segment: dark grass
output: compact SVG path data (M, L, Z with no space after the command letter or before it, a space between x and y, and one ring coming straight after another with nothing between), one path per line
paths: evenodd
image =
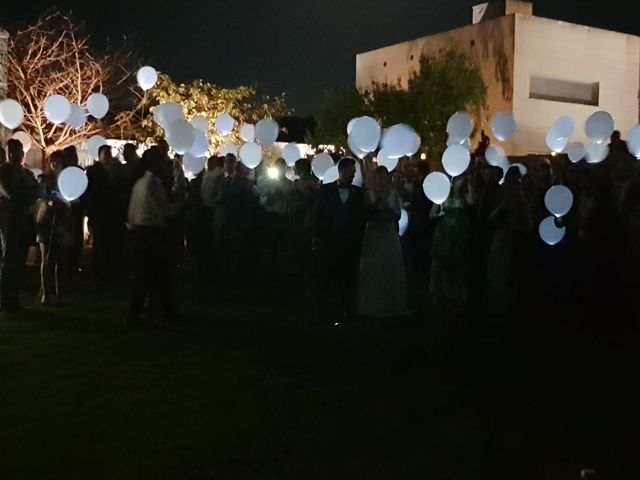
M593 468L605 479L639 478L636 459L640 450L638 343L633 335L604 339L588 334L574 335L529 316L507 318L509 327L479 315L433 309L412 320L382 322L361 320L335 326L288 300L259 288L260 279L249 279L259 294L239 294L239 302L213 295L210 288L183 272L180 279L183 320L170 324L149 322L143 327L128 328L123 324L124 288L108 289L81 279L76 294L68 297L66 308L37 308L15 317L0 317L0 478L109 479L172 478L191 479L280 478L577 479L581 468Z

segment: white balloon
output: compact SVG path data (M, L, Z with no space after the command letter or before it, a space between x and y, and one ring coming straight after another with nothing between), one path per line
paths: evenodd
M401 210L401 215L398 224L399 230L399 234L400 236L404 236L408 228L409 224L409 217L407 211L404 209Z
M311 164L312 171L318 179L323 180L324 176L328 169L334 166L334 162L332 157L326 153L322 153L315 156L312 161Z
M231 154L237 157L238 155L238 149L236 145L232 142L226 142L218 151L218 155L221 156L226 156L227 154Z
M491 122L491 126L494 137L499 140L504 142L505 141L514 134L517 128L517 124L512 114L502 112L494 115Z
M381 148L387 151L388 156L398 158L404 156L409 156L415 154L419 148L419 143L416 149L416 139L417 135L411 126L404 124L396 124L385 130L380 142ZM419 136L417 140L419 142Z
M297 161L301 158L301 154L299 146L295 143L288 143L282 150L282 156L286 163L288 167L293 167Z
M640 124L633 127L628 133L626 142L629 153L635 157L640 159Z
M339 172L338 167L339 166L335 165L327 169L322 179L322 183L326 185L332 183L336 182L339 178Z
M101 119L108 113L109 107L109 102L106 96L100 93L92 93L89 97L87 103L87 109L90 114L97 119Z
M195 176L199 174L204 168L206 161L206 157L195 157L188 153L183 156L183 166L185 171L190 173Z
M261 144L265 146L269 146L276 142L279 134L279 125L275 120L271 119L263 119L258 122L255 127L255 137L257 141Z
M468 137L461 145L466 148L470 153L471 150L471 141Z
M412 145L411 143L407 152L407 156L412 156L416 154L420 149L421 143L421 139L419 135L415 132L413 132L413 141Z
M599 111L592 114L587 120L585 124L585 132L588 138L597 143L602 143L608 140L611 136L614 130L614 121L612 117L608 112L603 111Z
M568 138L564 137L559 138L555 137L556 134L552 128L547 134L546 139L546 143L550 150L557 153L562 153L568 144Z
M57 184L61 195L68 201L72 201L81 197L86 191L88 184L88 178L83 170L74 166L64 168L58 177Z
M466 171L470 163L470 153L463 145L452 145L446 149L443 155L442 163L445 170L450 176L455 177L460 175Z
M584 158L586 153L585 148L583 144L579 142L575 142L575 143L570 144L566 151L568 157L571 162L576 163L580 161Z
M363 185L363 177L361 168L359 162L356 162L356 170L354 178L352 182L352 185L356 186L361 188Z
M187 122L183 119L178 119L171 123L166 131L166 139L170 147L179 154L183 155L191 149L195 141L195 130L192 125Z
M24 112L20 104L16 101L12 99L5 99L0 102L0 123L9 129L15 129L20 126L24 118Z
M466 112L457 112L448 119L446 130L449 135L449 137L453 143L460 143L471 136L474 126L474 121L470 114Z
M66 124L70 127L76 130L81 130L84 126L86 122L87 111L81 106L76 104L71 104L71 113L69 117L66 121Z
M354 143L351 137L348 137L347 142L349 147L352 152L356 157L361 159L365 157L367 154L367 152L365 152L359 149Z
M590 143L585 146L586 154L586 159L588 163L592 164L599 163L603 161L608 157L609 153L609 145L602 143Z
M137 79L138 83L142 90L147 91L154 87L158 79L157 71L153 67L149 66L144 66L138 70L137 75Z
M233 130L235 123L234 118L230 115L226 113L222 113L216 118L215 123L216 128L221 135L225 136L230 134Z
M377 159L377 165L386 167L389 172L392 172L397 166L399 160L398 157L389 156L389 152L383 148L378 152Z
M254 142L255 138L255 127L253 124L247 123L243 123L239 130L239 134L242 139L246 142Z
M174 102L167 102L159 105L154 108L154 119L165 131L174 121L184 119L184 115L182 106Z
M546 243L551 246L555 245L562 241L565 235L566 227L558 228L555 224L555 217L550 216L541 221L539 228L539 234L542 240Z
M88 139L86 143L86 147L88 152L93 159L98 159L99 155L99 151L100 147L107 144L106 140L103 136L95 135Z
M69 117L71 113L71 106L68 100L63 95L52 95L47 98L44 103L44 113L46 118L52 123L56 125L64 123Z
M25 154L31 149L32 143L32 137L26 132L22 131L18 131L13 134L11 138L20 141L23 147L23 150Z
M381 128L376 120L367 116L357 118L355 122L353 123L349 137L360 150L366 152L372 152L376 150L380 142L381 132Z
M207 137L205 133L199 130L194 128L193 131L194 131L195 139L191 147L188 152L189 155L196 158L205 156L207 154L209 147L209 142ZM194 174L198 172L194 172L191 170Z
M503 148L498 145L488 147L485 153L485 158L488 164L494 166L499 166L503 165L507 159L506 154Z
M240 149L239 154L241 162L248 168L253 169L257 167L260 163L262 159L262 151L261 146L255 143L250 142L244 144Z
M200 131L206 134L208 133L209 125L209 121L207 117L203 115L200 115L193 117L190 122L191 124L195 129Z
M355 122L359 117L357 117L350 120L347 125L347 135L349 135L351 133L353 126Z
M526 166L520 163L514 163L509 166L509 168L518 168L521 176L522 177L526 176L528 172Z
M451 188L451 185L449 177L443 173L439 172L432 172L424 179L423 188L425 194L429 200L436 204L441 204L445 202L449 196Z
M547 210L556 217L561 217L567 214L570 210L573 204L573 195L570 189L563 185L554 185L546 192L544 200Z
M566 138L571 137L575 131L575 121L569 116L563 116L558 118L551 129L552 135L555 139Z

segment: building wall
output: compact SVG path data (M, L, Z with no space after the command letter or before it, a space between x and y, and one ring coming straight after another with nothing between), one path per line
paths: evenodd
M587 141L584 131L584 123L590 114L599 110L609 111L614 117L617 129L624 134L639 121L638 99L640 84L640 38L628 35L532 16L516 15L515 32L515 63L513 111L519 126L513 141L513 153L518 154L550 152L545 143L546 133L559 116L571 115L576 122L576 132L570 141ZM599 83L599 105L593 106L529 98L531 75L585 83Z
M1 29L0 30L0 100L6 98L7 94L7 55L8 39L9 37L7 32ZM0 143L4 145L8 132L4 127L0 125Z
M495 112L512 112L512 92L514 64L514 45L515 15L509 15L443 33L405 42L357 55L356 60L356 86L360 89L367 88L373 81L394 83L399 78L405 88L410 72L418 69L421 55L434 56L449 50L468 55L480 68L482 77L487 87L487 110L481 113L476 122L479 127L476 138L482 128L489 134L488 121Z

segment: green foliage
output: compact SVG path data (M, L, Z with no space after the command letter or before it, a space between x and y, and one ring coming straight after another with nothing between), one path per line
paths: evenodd
M411 74L406 90L400 84L374 83L369 90L359 92L354 89L339 92L329 97L321 110L316 116L317 126L314 137L309 139L315 144L334 144L346 148L346 125L351 118L364 115L368 115L378 119L384 128L399 123L410 124L422 138L422 151L432 157L441 155L446 147L446 124L450 116L457 111L462 110L478 113L486 104L486 88L480 74L479 68L463 55L449 52L439 57L421 57L419 71Z

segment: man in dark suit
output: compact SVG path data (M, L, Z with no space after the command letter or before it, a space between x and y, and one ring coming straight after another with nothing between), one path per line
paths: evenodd
M356 161L352 158L346 157L341 159L338 165L339 173L338 181L321 187L317 207L315 242L321 265L325 268L322 296L322 301L330 301L333 312L343 318L352 314L354 310L361 247L364 230L364 196L361 188L352 185L356 170Z

